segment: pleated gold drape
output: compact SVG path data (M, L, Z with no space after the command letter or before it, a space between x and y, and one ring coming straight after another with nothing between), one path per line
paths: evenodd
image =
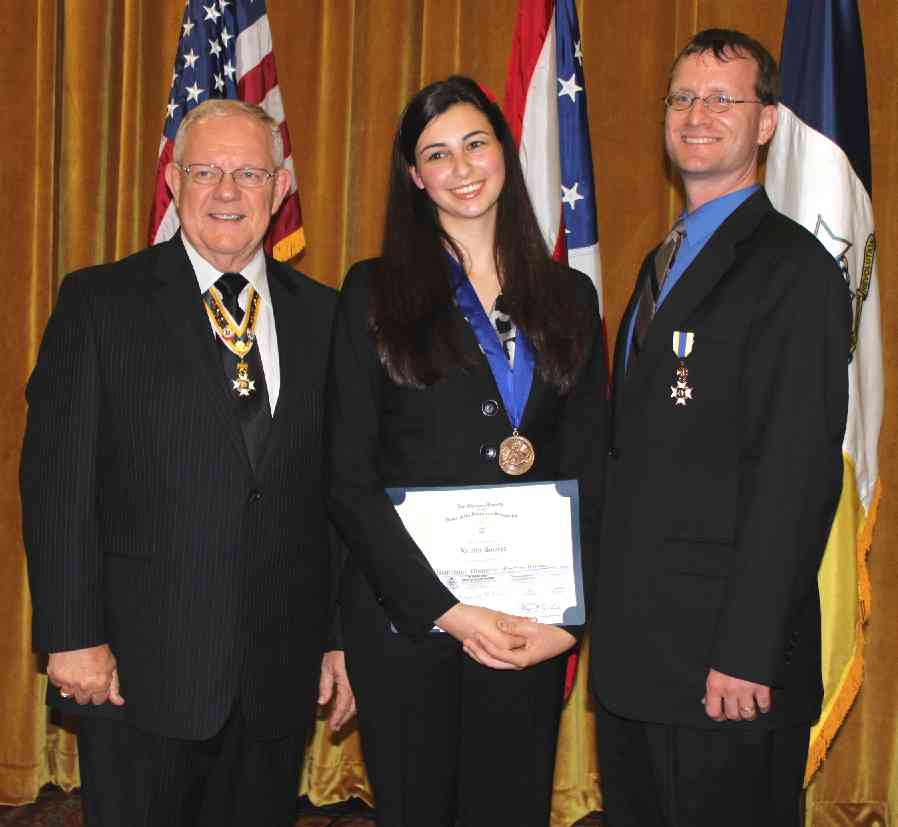
M73 268L123 256L144 245L156 157L184 0L0 0L0 66L5 93L0 175L6 206L2 228L7 312L0 447L0 803L29 802L47 780L68 787L78 784L74 737L47 720L37 658L30 652L30 612L20 531L16 468L26 408L22 393L62 274ZM502 97L517 0L268 0L269 16L300 186L308 248L298 267L335 287L352 261L377 253L382 228L389 146L401 105L421 84L456 71L471 74ZM670 60L692 32L713 25L734 26L755 34L777 55L787 0L578 0L595 159L608 331L612 341L641 256L662 235L680 198L666 178L660 136L660 104ZM870 559L874 604L868 635L866 685L808 794L808 825L884 825L898 809L898 664L894 655L898 638L898 512L888 506L898 481L898 428L890 405L898 376L898 288L892 263L898 238L898 96L894 80L898 73L898 5L892 0L860 0L866 45L873 151L874 205L879 237L887 409L880 451L884 498ZM586 688L580 680L566 712L560 741L553 827L565 826L599 803ZM355 733L333 745L320 729L312 743L302 784L320 802L369 793Z

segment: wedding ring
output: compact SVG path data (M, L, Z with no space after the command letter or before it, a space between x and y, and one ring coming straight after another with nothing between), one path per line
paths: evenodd
M65 699L70 698L71 694L64 691L60 690L60 696Z
M741 713L746 715L753 714L755 710L751 707L743 707L739 709Z

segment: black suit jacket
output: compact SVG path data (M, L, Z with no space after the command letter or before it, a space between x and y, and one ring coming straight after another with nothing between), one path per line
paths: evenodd
M271 259L266 266L276 323L282 385L268 441L254 474L194 274L179 237L115 263L72 273L63 282L27 391L29 411L21 465L23 525L33 603L33 643L38 651L55 652L108 643L117 659L125 707L81 708L51 692L51 702L82 713L121 714L146 730L178 738L206 738L218 731L238 699L250 728L265 738L303 727L312 713L326 622L329 561L322 477L323 402L335 293Z
M579 480L581 496L581 525L585 577L589 580L598 538L606 432L606 365L596 293L585 275L564 270L556 289L566 291L572 301L587 307L595 320L588 359L574 388L564 396L535 375L520 429L535 445L535 466L522 478L510 478L497 466L498 445L512 431L496 383L474 335L456 307L456 321L474 368L457 370L425 389L399 386L390 379L380 362L368 327L369 283L376 261L364 261L351 268L342 289L335 328L330 445L332 472L331 499L333 517L350 550L350 564L344 591L344 615L364 601L376 599L399 630L412 635L429 632L435 619L457 602L435 575L403 526L384 490L388 486L472 485L574 478Z
M770 726L811 721L818 717L821 699L818 569L840 493L842 474L841 447L846 420L849 305L847 288L831 256L807 231L773 209L763 190L749 197L715 232L662 305L650 327L642 354L625 377L626 332L642 280L648 277L653 255L647 256L618 336L614 366L613 429L595 606L591 673L597 697L613 712L632 719L702 726L712 725L701 704L709 668L773 687L773 711L760 719ZM671 397L677 364L671 336L677 330L695 332L694 352L685 360L693 398L679 407Z

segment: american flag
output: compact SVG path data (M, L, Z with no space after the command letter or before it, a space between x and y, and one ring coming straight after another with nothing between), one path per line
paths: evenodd
M596 287L602 319L604 314L595 194L579 25L574 0L519 0L505 92L505 114L519 148L519 154L532 204L547 247L556 259L565 262L589 276ZM570 655L567 666L564 693L567 698L572 690L578 663L577 655Z
M279 124L284 145L285 165L292 177L291 190L269 227L265 242L265 251L280 260L287 260L298 254L305 246L302 217L291 150L291 144L278 82L270 29L264 0L187 0L181 24L170 93L158 158L155 190L149 225L149 244L155 244L170 239L179 227L178 218L164 179L164 169L172 159L175 136L181 121L188 111L209 98L230 98L260 105Z
M585 273L593 280L598 292L600 309L603 305L596 206L580 33L574 0L520 0L506 85L505 113L516 139L532 203L547 246L556 258Z

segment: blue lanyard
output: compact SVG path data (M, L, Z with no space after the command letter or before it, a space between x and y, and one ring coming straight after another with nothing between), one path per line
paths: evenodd
M471 283L459 262L450 257L452 267L456 302L469 324L486 357L504 404L512 428L516 431L520 427L523 414L533 381L535 358L532 345L519 326L516 331L514 368L510 364L496 331L481 304Z

